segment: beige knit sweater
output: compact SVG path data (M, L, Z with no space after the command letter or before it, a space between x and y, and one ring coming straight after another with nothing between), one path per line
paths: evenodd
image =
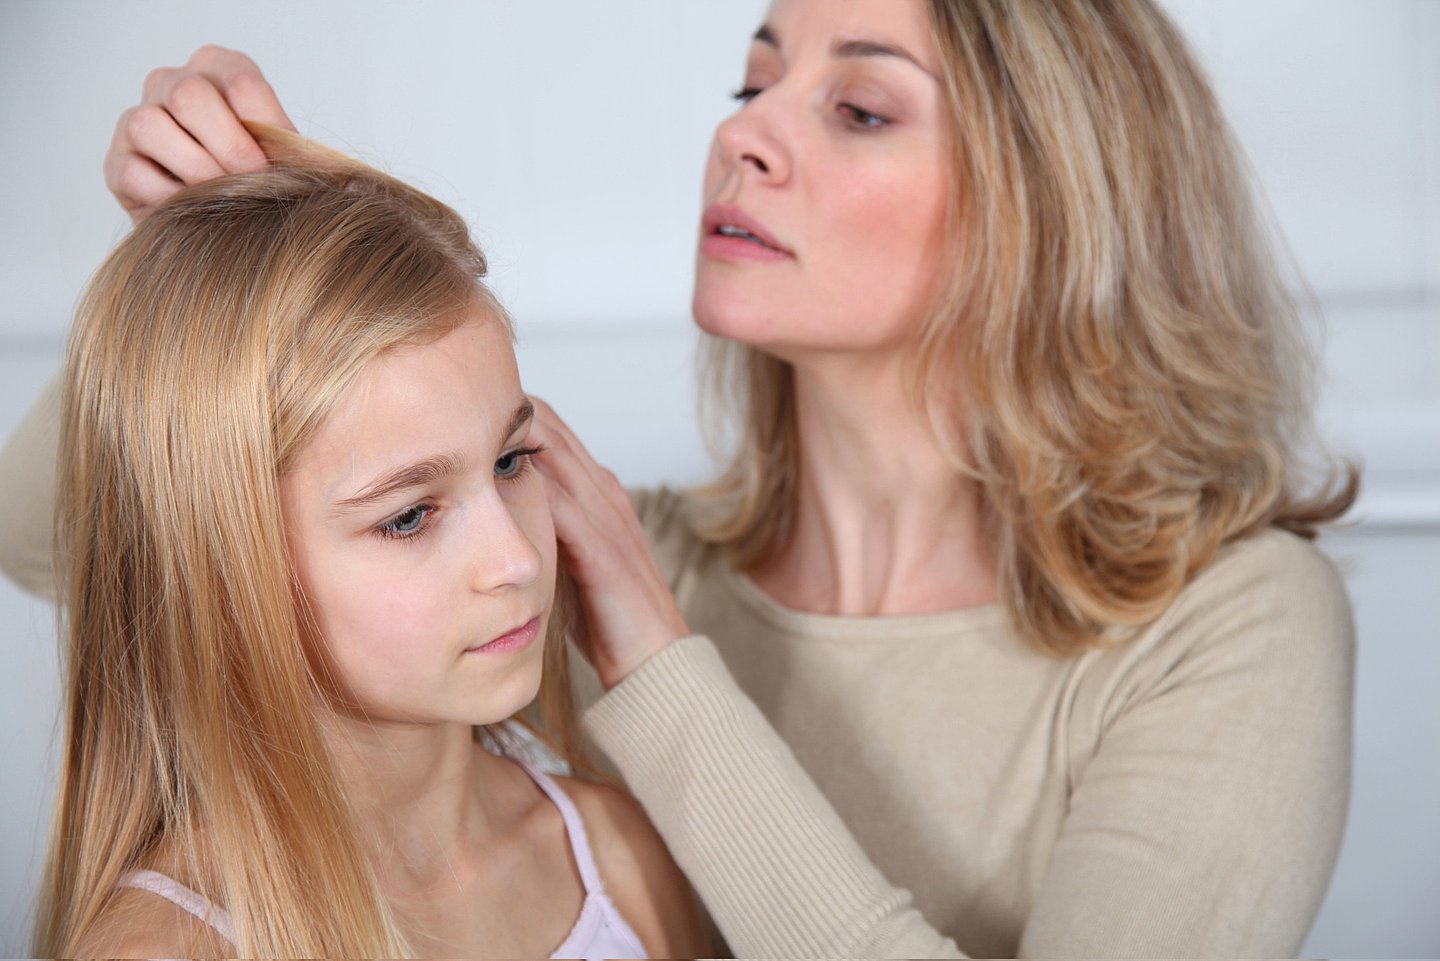
M696 635L676 643L603 698L592 673L578 677L588 731L640 798L736 953L754 957L1099 956L1281 956L1296 953L1324 894L1342 832L1349 785L1354 626L1342 586L1331 564L1308 543L1275 531L1229 547L1142 637L1120 648L1063 660L1040 654L1018 640L999 606L932 615L874 618L823 617L786 610L731 570L690 532L684 499L664 491L637 497L637 506ZM49 550L59 398L50 390L0 454L0 568L33 591L54 593Z
M665 491L637 497L637 507L696 636L677 642L587 709L585 726L643 803L738 956L772 957L1287 956L1298 951L1325 892L1342 834L1349 789L1354 624L1334 566L1309 543L1277 530L1228 547L1142 637L1120 648L1061 660L1018 641L1000 605L933 615L863 618L810 615L785 609L728 566L690 532L685 499ZM583 680L586 701L600 696L592 675Z

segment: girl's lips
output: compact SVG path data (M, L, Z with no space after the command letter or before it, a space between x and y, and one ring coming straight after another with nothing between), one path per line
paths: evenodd
M536 616L522 626L508 632L484 644L466 649L466 653L495 654L518 651L526 648L538 638L540 623L540 617Z

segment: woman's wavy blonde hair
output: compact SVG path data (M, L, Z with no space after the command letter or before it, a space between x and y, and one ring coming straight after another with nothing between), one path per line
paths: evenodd
M1297 312L1250 196L1247 173L1213 94L1177 29L1150 0L928 0L933 37L943 63L953 147L952 270L921 331L915 361L916 398L943 445L982 488L1003 598L1020 633L1043 649L1064 656L1126 638L1157 617L1223 544L1274 525L1307 537L1350 507L1358 489L1358 469L1332 466L1319 478L1301 462L1309 431L1312 365ZM784 546L794 520L799 463L791 367L747 346L709 340L703 355L711 408L739 422L740 445L724 474L700 493L719 510L703 514L701 535L727 548L736 567L750 568Z
M68 663L62 779L36 937L37 956L70 956L92 935L123 874L161 858L233 918L239 955L277 957L399 957L408 947L378 886L321 733L315 710L334 689L288 558L279 480L361 368L388 349L435 340L479 311L510 327L504 311L482 283L487 264L458 215L441 203L383 174L293 134L253 127L273 164L266 171L223 178L183 191L143 221L103 264L84 297L68 351L57 522ZM566 751L574 745L562 636L565 618L556 616L548 640L541 712Z

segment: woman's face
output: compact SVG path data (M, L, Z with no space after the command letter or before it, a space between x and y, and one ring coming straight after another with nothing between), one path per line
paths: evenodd
M693 307L698 324L708 332L755 345L787 359L813 351L870 351L905 344L927 308L945 258L945 220L951 180L940 64L922 0L777 0L750 47L739 110L717 128L709 157Z
M508 334L496 319L478 311L474 318L433 343L390 351L371 362L347 389L281 484L287 532L297 576L316 613L320 633L346 700L372 721L491 723L509 717L534 698L539 686L546 622L553 594L557 547L542 480L531 464L531 406L522 391Z

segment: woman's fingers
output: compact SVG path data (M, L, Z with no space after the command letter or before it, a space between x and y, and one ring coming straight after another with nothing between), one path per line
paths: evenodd
M689 631L670 588L657 566L644 533L627 495L613 474L598 464L548 405L536 401L537 414L531 437L547 448L537 462L548 483L549 500L559 543L582 599L589 643L587 652L606 688L613 687L646 659Z
M690 632L671 592L656 568L646 546L641 555L632 544L617 542L612 529L588 510L564 488L554 484L549 491L549 502L564 560L578 589L583 610L584 651L607 691L622 681L650 657Z
M193 138L167 109L155 105L142 105L123 113L115 137L126 145L123 159L135 158L148 161L180 184L195 184L220 176L227 172L210 152ZM162 165L152 158L165 158Z
M187 135L198 151L202 152L213 166L224 173L239 173L262 169L267 161L263 151L245 128L222 92L207 76L184 70L166 72L166 80L155 87L155 97L142 106L160 109L172 117L178 130ZM170 164L185 159L180 156L150 154L183 180L180 171ZM143 153L148 145L134 140L133 146Z
M535 436L551 453L541 461L543 466L550 468L555 480L563 485L593 512L601 511L601 504L612 513L614 522L636 551L651 559L647 539L635 515L629 495L614 473L597 463L570 429L548 404L541 399L531 397L536 407Z
M135 222L142 220L156 207L184 185L148 158L134 153L117 149L113 144L105 159L104 172L106 185Z
M293 131L297 130L281 105L276 94L254 61L241 52L214 45L206 45L198 49L186 64L187 68L207 78L222 94L235 115L242 119L264 123Z
M200 183L221 175L262 169L267 162L263 151L242 124L247 119L295 130L255 63L242 53L208 45L197 50L183 67L154 69L145 80L142 104L122 114L104 164L106 185L137 222L182 185Z

